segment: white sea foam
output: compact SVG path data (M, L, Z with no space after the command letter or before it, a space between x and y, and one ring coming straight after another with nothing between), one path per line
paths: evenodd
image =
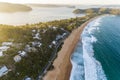
M110 14L109 16L109 14L106 16L111 17L116 17L118 15L114 15Z
M73 66L72 69L71 73L70 80L84 80L84 65L83 60L82 49L81 45L82 47L81 43L78 43L78 45L74 53L71 58L71 62Z
M101 65L100 62L97 61L93 56L94 56L93 43L97 42L97 40L95 36L92 35L94 35L94 31L99 31L99 26L101 22L101 18L99 18L89 23L85 28L81 36L82 38L82 46L80 42L78 43L78 47L77 45L75 52L74 50L74 53L71 58L71 62L73 66L71 73L70 80L107 80L106 76L105 75Z
M101 21L100 17L99 19L93 21L87 25L82 34L82 39L83 49L83 53L84 65L85 79L86 80L107 80L107 79L102 68L101 64L93 57L94 55L93 45L91 45L97 41L97 39L91 34L93 34L96 29L97 31L97 28L96 27L100 25L100 19Z

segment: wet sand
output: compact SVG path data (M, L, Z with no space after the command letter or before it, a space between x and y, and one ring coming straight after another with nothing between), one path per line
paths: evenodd
M80 36L84 28L88 23L94 19L98 18L96 17L94 18L93 18L84 23L78 28L72 31L72 32L69 37L65 40L61 50L58 52L58 55L56 59L54 60L53 64L55 68L53 70L46 72L48 73L44 76L43 80L69 80L72 67L72 65L70 59L73 52L79 40L81 40Z

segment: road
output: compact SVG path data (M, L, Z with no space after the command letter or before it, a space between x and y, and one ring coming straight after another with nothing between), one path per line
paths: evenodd
M67 38L70 33L70 32L67 31L67 30L63 30L67 33L66 36L61 40L60 41L55 47L56 47L56 48L52 54L52 55L49 60L48 63L39 74L36 80L42 80L42 79L47 72L50 67L53 63L53 62L57 56L58 51L58 47L59 49L60 45L62 45L62 44L66 38Z

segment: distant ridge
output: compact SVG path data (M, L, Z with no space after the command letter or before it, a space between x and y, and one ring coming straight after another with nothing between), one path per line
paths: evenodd
M22 12L31 11L33 9L31 7L21 4L16 4L4 2L0 2L0 12L9 12L7 13L12 12Z
M75 8L75 6L73 5L69 5L57 4L27 4L28 6L41 7L66 7L71 8Z
M75 14L79 14L83 13L90 14L107 14L120 15L120 9L114 8L88 8L86 9L76 9L72 12Z

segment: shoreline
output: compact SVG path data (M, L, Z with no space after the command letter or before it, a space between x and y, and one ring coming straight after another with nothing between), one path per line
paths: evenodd
M95 17L87 21L81 25L81 26L74 30L72 32L66 40L65 40L63 45L61 49L58 53L58 57L54 60L53 65L54 65L54 69L50 71L49 70L43 78L43 80L69 80L70 78L72 68L71 57L72 53L73 55L74 49L75 49L77 44L79 40L81 40L80 36L82 32L88 23L89 23L99 17L101 16L96 16L98 17Z

